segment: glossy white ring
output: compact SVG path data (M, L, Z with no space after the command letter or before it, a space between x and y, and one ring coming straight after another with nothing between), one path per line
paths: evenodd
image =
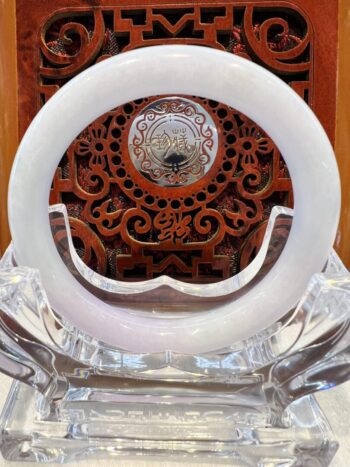
M9 218L16 258L19 264L39 269L52 307L67 320L88 334L110 345L136 352L152 352L170 350L185 353L208 352L228 346L265 328L285 314L298 300L305 289L312 274L321 270L331 249L337 228L340 205L340 184L334 153L326 135L317 119L301 98L284 83L268 71L246 60L228 53L202 47L173 45L144 48L119 55L95 65L74 78L52 97L35 118L20 144L12 170L9 193ZM292 229L287 243L279 259L266 277L251 290L234 302L220 305L215 310L188 317L170 319L139 316L103 303L76 281L63 264L54 245L49 225L48 210L49 190L54 173L62 155L75 137L90 123L105 112L124 103L143 97L163 94L199 95L230 105L250 117L268 133L282 152L292 177L295 200L295 212Z

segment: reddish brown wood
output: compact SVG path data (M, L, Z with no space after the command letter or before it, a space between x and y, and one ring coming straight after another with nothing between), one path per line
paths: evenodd
M7 46L0 48L0 155L0 256L4 253L11 240L8 224L7 199L8 180L9 178L14 155L16 151L18 143L17 97L17 74L16 51L16 39L15 26L16 22L15 11L15 0L9 0L0 3L0 41Z
M274 204L292 205L292 190L288 172L278 150L268 136L249 119L224 105L194 97L212 116L219 129L219 151L215 162L207 174L194 184L180 188L160 187L142 177L130 161L127 139L132 119L156 97L146 99L114 109L91 124L72 144L63 158L53 183L51 202L64 202L67 206L74 232L77 249L91 267L108 276L124 280L151 278L163 274L191 281L214 281L235 274L253 258L259 248L265 223ZM333 141L335 120L336 35L336 2L297 1L293 2L227 2L203 1L198 4L154 1L141 3L101 1L97 2L69 1L19 0L17 13L19 62L20 129L22 133L41 105L70 78L92 64L121 52L144 46L169 43L202 44L237 54L261 64L291 85L315 110ZM99 143L103 147L102 151L95 146Z

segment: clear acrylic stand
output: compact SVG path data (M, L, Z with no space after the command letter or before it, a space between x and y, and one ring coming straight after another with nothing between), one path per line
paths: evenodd
M350 307L350 276L334 251L330 256L323 272L312 276L307 289L295 308L272 326L242 342L233 342L231 346L214 353L195 355L186 355L167 351L154 354L137 354L109 347L66 322L49 305L38 271L25 267L17 267L11 245L0 263L0 370L16 379L9 394L0 422L0 450L5 459L19 461L64 462L83 457L138 456L199 459L213 464L226 463L233 465L329 465L338 447L326 419L311 393L331 387L349 379L350 335L349 327ZM152 284L126 285L124 289L87 268L74 250L64 209L60 205L50 208L50 216L54 237L60 254L72 273L98 296L109 302L134 304L136 312L146 313L151 308L162 314L171 292L172 302L177 304L176 313L188 313L214 306L222 297L218 285L218 295L210 300L200 294L190 300L186 294L177 289L176 281L164 278ZM230 300L262 279L277 259L286 241L292 220L292 210L278 207L273 209L260 252L247 270L231 282Z

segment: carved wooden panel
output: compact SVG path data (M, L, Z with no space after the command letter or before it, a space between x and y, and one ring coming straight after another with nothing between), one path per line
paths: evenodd
M210 168L186 184L182 178L188 176L188 171L179 170L178 161L170 166L170 173L158 176L171 181L169 187L155 182L156 171L149 169L147 177L137 168L131 156L129 136L133 122L155 102L159 101L159 96L151 96L147 99L127 103L99 118L77 137L63 157L53 182L50 203L64 202L67 207L77 250L87 264L104 275L122 280L139 280L165 274L188 281L215 281L236 274L252 260L260 246L264 229L273 205L292 205L292 186L282 156L267 134L245 116L222 104L195 96L186 96L210 117L218 130L218 151ZM321 82L317 76L319 59L315 53L315 25L307 14L295 4L282 2L245 2L164 4L156 2L133 6L100 1L98 6L79 6L63 1L64 8L52 8L48 14L47 2L42 2L36 34L37 41L27 62L35 71L35 87L29 90L33 77L26 67L20 77L23 93L20 123L22 132L40 106L73 76L92 64L128 50L149 45L180 43L206 45L237 54L262 65L283 79L311 105L320 112L331 138L334 130L334 106L327 107L320 97L327 77ZM180 136L168 135L158 145L180 144ZM328 32L332 38L334 27L332 22ZM182 136L183 149L189 144ZM19 30L18 41L25 39ZM328 81L329 93L335 91Z
M190 280L221 279L237 273L241 268L240 260L245 257L245 248L247 237L251 239L261 222L265 222L274 204L291 204L291 185L286 168L277 149L261 129L244 116L222 104L204 99L192 98L211 113L216 124L220 128L218 150L214 163L208 172L190 185L175 184L171 186L156 185L153 179L147 179L138 172L131 160L128 148L128 138L130 127L135 115L158 98L152 98L130 103L110 112L93 123L80 135L69 149L61 164L53 183L51 202L65 202L70 217L81 220L73 223L74 233L83 243L80 250L86 261L94 265L100 273L120 279L150 278L163 274ZM259 248L260 237L256 237L256 247ZM173 175L179 176L180 172L173 171Z

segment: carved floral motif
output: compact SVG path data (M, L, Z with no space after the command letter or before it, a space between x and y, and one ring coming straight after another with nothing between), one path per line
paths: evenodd
M197 169L200 176L188 179L188 168L174 167L168 173L145 157L143 168L148 177L143 176L129 155L128 135L133 121L159 97L155 96L123 105L100 117L78 136L64 155L53 181L51 202L65 202L70 217L78 252L91 267L110 277L126 280L151 278L163 274L191 281L215 281L237 273L258 252L266 220L274 204L292 205L292 188L287 169L277 148L263 130L245 116L222 104L193 96L188 99L200 104L211 117L218 129L218 153L207 171L204 164L193 164L191 178ZM261 64L285 80L308 102L312 102L313 92L312 64L313 44L312 28L299 11L282 5L278 9L275 2L273 10L270 3L250 4L181 5L176 7L160 6L89 8L69 8L50 18L42 28L40 47L41 59L39 91L43 102L73 76L92 64L121 52L148 45L179 43L206 45L237 54ZM182 147L183 160L196 151L184 143ZM159 143L165 151L174 142L169 135ZM159 185L153 183L158 176L169 181ZM132 144L139 149L143 147L135 140Z

